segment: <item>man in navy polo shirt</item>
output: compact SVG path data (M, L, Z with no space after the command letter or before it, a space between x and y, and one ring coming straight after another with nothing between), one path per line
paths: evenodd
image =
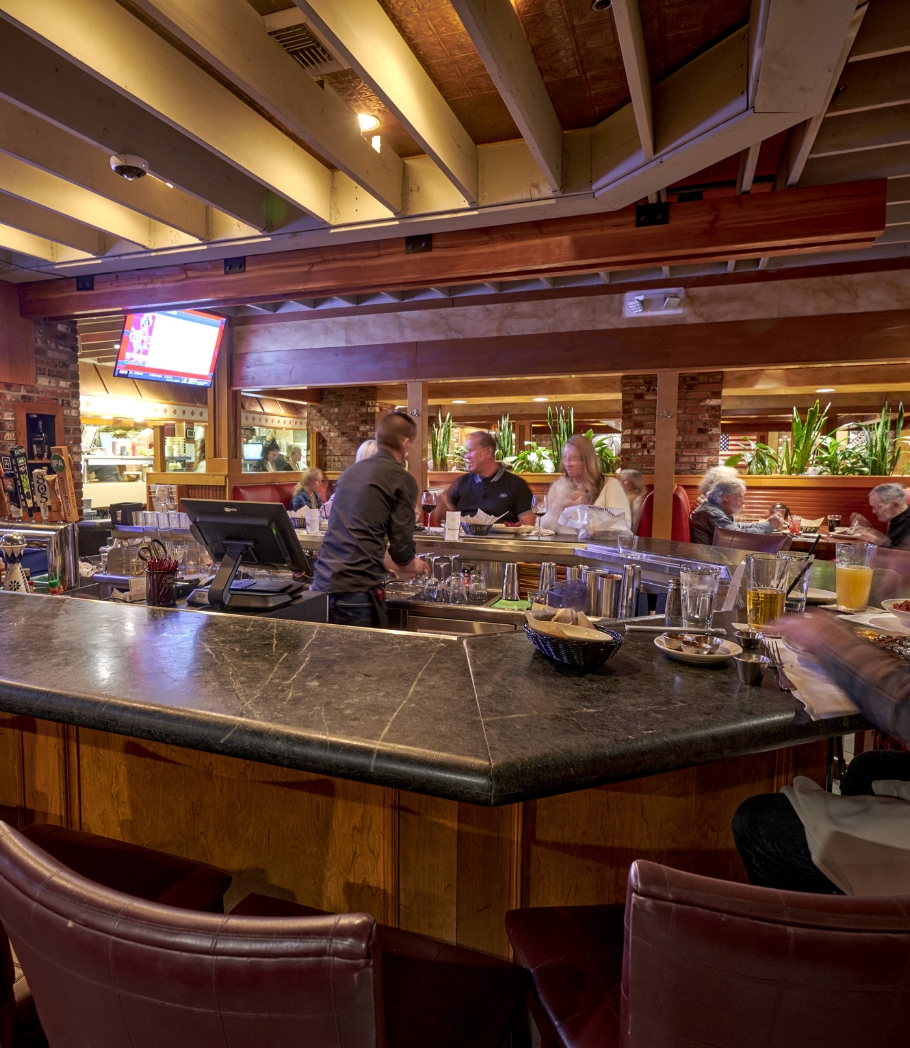
M477 431L468 436L464 458L469 472L451 484L439 501L433 516L435 522L443 522L446 511L457 510L470 517L478 510L503 519L503 523L534 524L535 518L531 511L532 495L530 488L522 478L508 471L495 457L497 443L489 433Z

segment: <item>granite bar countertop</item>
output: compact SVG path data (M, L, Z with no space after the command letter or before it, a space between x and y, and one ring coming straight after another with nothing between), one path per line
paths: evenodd
M2 710L286 767L379 784L482 805L499 805L647 775L867 728L861 716L812 723L789 693L781 692L770 673L761 687L740 685L732 663L710 669L669 662L646 635L629 635L619 653L598 672L579 677L538 656L523 631L457 638L443 635L395 633L225 614L200 614L46 596L0 593L0 706Z

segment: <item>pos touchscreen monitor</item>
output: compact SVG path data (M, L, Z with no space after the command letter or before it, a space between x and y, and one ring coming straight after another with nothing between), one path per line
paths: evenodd
M267 611L291 602L294 590L302 588L291 580L234 580L242 564L269 567L284 567L295 573L310 573L310 563L300 544L285 507L278 503L210 500L183 498L180 504L189 517L193 537L205 546L214 561L220 561L220 566L209 588L209 605Z

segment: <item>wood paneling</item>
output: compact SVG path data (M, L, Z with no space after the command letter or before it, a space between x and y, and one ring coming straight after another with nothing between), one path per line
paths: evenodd
M72 279L20 284L20 306L23 317L71 317L109 311L191 304L213 306L247 302L408 289L547 274L574 273L798 253L867 245L885 229L886 181L878 180L672 204L672 219L668 226L636 228L633 210L434 234L432 252L408 255L402 238L250 256L244 273L225 276L221 260L96 276L94 291L77 293Z
M319 776L86 730L80 732L83 829L215 864L231 871L234 879L228 904L255 890L331 910L371 913L377 919L388 918L395 910L384 897L398 894L392 872L398 867L387 827L387 811L395 792L374 786Z
M35 365L31 322L20 315L18 285L0 280L0 383L35 385Z
M756 793L775 792L795 774L806 774L823 783L827 743L813 743L787 751L792 757L781 763L774 752L733 759L723 762L537 801L526 805L524 874L526 906L581 905L624 902L629 865L636 859L648 859L687 871L741 882L747 879L730 833L731 818L740 803Z
M775 792L797 773L823 780L826 742L818 742L508 807L485 808L31 719L0 715L0 816L20 825L29 819L57 822L221 866L233 874L227 908L251 890L336 911L369 913L386 923L508 957L503 921L506 910L520 906L622 902L630 862L641 857L725 879L744 879L729 827L738 803L759 792Z
M234 358L233 381L236 388L274 387L284 382L328 386L423 380L480 379L501 377L641 372L676 369L690 371L745 367L871 361L905 361L910 345L910 310L886 311L675 325L670 336L665 328L645 327L449 339L383 345L288 349L240 353Z

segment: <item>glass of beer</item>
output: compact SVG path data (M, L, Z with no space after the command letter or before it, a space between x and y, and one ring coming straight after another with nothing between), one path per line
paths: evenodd
M790 566L790 556L783 554L765 554L755 553L746 556L748 625L752 628L759 628L783 616L788 573Z
M876 548L874 543L851 542L838 542L836 556L836 602L839 609L846 611L864 611L868 605L873 574L873 567Z

